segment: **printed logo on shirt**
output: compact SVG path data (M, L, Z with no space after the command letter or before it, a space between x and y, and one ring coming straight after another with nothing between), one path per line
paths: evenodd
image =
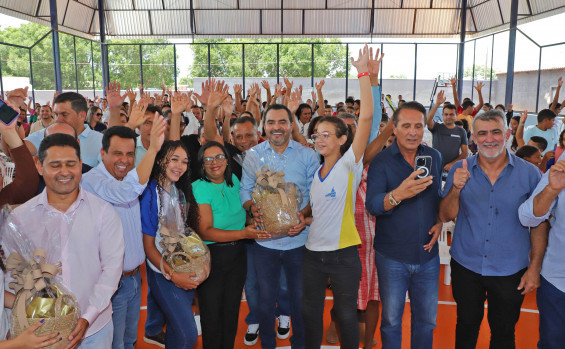
M461 138L460 135L454 134L449 135L452 137Z
M335 198L336 196L336 192L334 188L332 186L332 188L331 192L325 195L326 198Z

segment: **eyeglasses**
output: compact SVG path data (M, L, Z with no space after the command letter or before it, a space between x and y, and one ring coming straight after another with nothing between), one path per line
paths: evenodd
M328 139L330 135L336 135L336 133L322 132L324 133L319 133L313 134L311 135L311 139L315 141L320 140L324 140L324 141Z
M101 113L96 113L96 116L103 116L103 114Z
M203 160L204 164L210 164L215 160L219 163L224 163L222 162L226 161L226 156L223 154L219 154L214 157L204 157Z

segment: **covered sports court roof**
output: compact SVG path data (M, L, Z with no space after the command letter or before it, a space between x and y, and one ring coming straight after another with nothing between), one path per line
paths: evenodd
M105 7L105 33L108 38L178 37L207 38L218 38L337 37L341 38L350 37L368 38L377 37L456 37L461 31L462 0L55 0L57 4L57 16L59 30L93 39L99 37L99 3ZM481 35L507 27L510 22L512 0L466 0L467 11L466 30L468 35ZM50 26L50 0L0 0L0 13ZM518 24L565 12L565 0L518 0Z

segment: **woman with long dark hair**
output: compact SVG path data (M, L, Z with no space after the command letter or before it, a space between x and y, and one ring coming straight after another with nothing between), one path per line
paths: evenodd
M200 219L200 236L209 243L212 265L209 277L198 288L198 292L204 348L233 348L237 331L241 296L245 282L247 264L245 239L270 238L269 233L256 229L256 225L241 206L239 195L240 183L236 176L232 174L228 159L227 151L223 145L214 141L208 141L200 149L198 155L198 161L201 171L201 178L193 183L195 197L199 207ZM246 227L246 220L250 223Z
M162 257L162 248L158 245L162 238L159 232L161 225L161 219L166 213L165 205L170 202L173 186L184 195L188 208L185 220L187 225L198 232L199 220L198 207L194 197L189 179L188 166L188 151L180 141L166 141L157 154L148 185L140 198L141 214L144 249L147 257L147 277L152 296L156 302L151 304L159 307L161 312L165 315L167 326L165 341L167 347L183 349L193 347L197 339L197 330L191 306L199 281L195 281L196 274L176 272ZM183 214L181 207L175 209ZM160 267L161 263L165 273L163 274Z

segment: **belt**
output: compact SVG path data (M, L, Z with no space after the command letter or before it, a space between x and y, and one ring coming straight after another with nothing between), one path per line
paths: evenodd
M139 269L139 267L135 268L135 269L131 271L125 272L122 273L122 277L129 277L134 276L138 273Z
M238 241L228 242L216 243L211 245L220 247L221 246L236 246L240 244L241 242L241 240L236 240Z

